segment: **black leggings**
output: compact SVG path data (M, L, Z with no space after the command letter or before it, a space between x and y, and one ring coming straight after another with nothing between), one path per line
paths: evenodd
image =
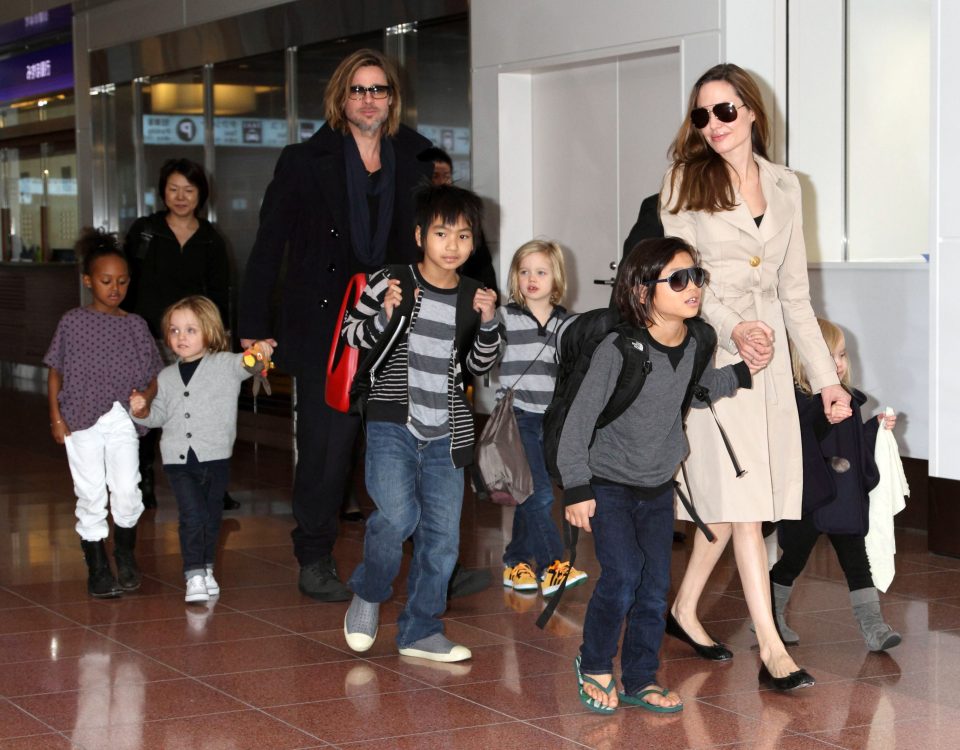
M785 520L780 522L779 541L784 554L771 570L770 576L772 581L784 586L791 586L803 570L814 547L821 533L814 525L812 518L805 517L800 520ZM850 591L874 587L872 576L865 548L864 536L843 534L828 534L846 578Z

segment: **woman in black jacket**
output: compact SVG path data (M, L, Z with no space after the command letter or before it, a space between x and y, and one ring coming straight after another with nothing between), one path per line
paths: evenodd
M131 283L122 307L145 318L166 362L172 362L176 359L166 346L160 322L166 308L188 295L205 295L216 304L226 327L230 328L229 311L229 264L224 240L210 222L200 216L209 194L208 182L202 166L187 159L170 159L161 167L157 194L166 208L151 215L137 219L127 233L124 247L131 273ZM157 430L152 430L140 442L141 489L145 508L155 508L153 463L156 450ZM226 494L224 501L225 510L236 508L239 504Z

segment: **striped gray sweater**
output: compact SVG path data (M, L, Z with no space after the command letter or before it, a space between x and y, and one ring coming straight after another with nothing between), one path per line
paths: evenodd
M511 301L497 311L506 345L500 364L499 377L500 386L497 392L497 399L501 398L508 388L514 388L514 406L527 412L544 413L553 396L557 370L556 347L558 330L569 315L562 306L555 306L546 324L542 326L530 311Z
M462 467L472 462L474 437L473 416L464 392L460 363L460 349L466 349L464 361L468 370L479 376L490 370L496 362L501 340L497 319L481 325L479 314L472 309L473 296L478 286L477 282L462 278L456 293L456 303L447 314L454 317L453 338L447 346L445 389L446 416L451 442L451 456L455 466ZM366 416L368 420L411 424L413 412L411 405L411 388L431 379L430 368L411 374L417 363L417 354L410 355L410 334L437 333L443 327L425 319L428 325L417 326L426 298L444 290L418 294L411 316L411 322L388 355L385 362L378 372L366 406ZM350 346L357 348L371 348L388 322L381 306L389 281L385 269L372 274L357 304L346 317L341 334ZM414 266L409 266L419 290L431 289ZM436 347L439 338L432 336L431 349ZM445 309L446 305L438 304L435 309Z

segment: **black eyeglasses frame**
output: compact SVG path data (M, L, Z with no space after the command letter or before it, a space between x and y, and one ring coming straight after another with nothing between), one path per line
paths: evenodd
M691 281L698 288L703 287L708 278L708 272L702 266L693 266L688 268L678 269L672 272L668 277L644 282L647 285L653 285L661 283L669 283L671 291L678 292L682 292L688 285Z

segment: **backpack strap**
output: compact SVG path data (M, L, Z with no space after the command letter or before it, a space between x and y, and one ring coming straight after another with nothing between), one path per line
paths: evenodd
M623 363L610 399L599 415L594 432L610 424L622 415L636 399L643 387L647 375L651 370L646 332L629 326L623 323L614 328L618 335L613 343L621 354Z
M684 419L694 397L707 404L718 428L723 442L738 478L747 473L740 466L728 436L718 418L707 388L701 385L699 381L714 353L717 342L716 333L712 327L700 318L694 318L687 321L687 326L697 345L692 376L683 402L682 411ZM713 542L716 538L699 516L693 504L692 491L686 469L686 461L681 461L681 473L690 497L684 492L680 483L675 481L675 489L682 504L696 525L704 534L708 541Z
M542 630L554 613L558 606L562 595L565 591L567 578L576 560L576 552L578 541L579 527L571 526L564 516L562 524L564 546L569 550L569 566L567 570L560 578L558 585L559 587L536 621L536 626Z

